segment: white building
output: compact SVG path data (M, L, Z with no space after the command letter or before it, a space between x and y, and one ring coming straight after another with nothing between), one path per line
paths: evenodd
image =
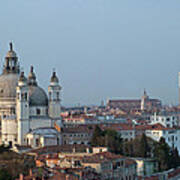
M47 128L41 128L35 129L27 134L26 137L27 141L27 145L28 145L34 148L38 147L51 146L55 145L59 145L60 141L60 134L56 129L52 128L49 128L45 127Z
M158 142L160 141L161 137L163 137L168 145L172 148L177 148L179 153L180 153L180 129L170 128L165 127L160 124L155 124L151 126L145 130L146 137L147 136Z
M170 128L177 126L178 124L178 119L176 115L174 114L170 114L165 112L161 112L163 113L157 114L155 113L154 115L150 117L150 124L155 124L159 123L166 127L172 127Z
M5 144L16 145L14 144L23 145L29 145L28 140L26 136L32 133L37 129L42 128L54 128L55 123L61 125L60 110L61 110L60 101L60 92L61 88L57 77L55 72L53 72L48 89L49 98L45 91L38 85L34 71L32 66L28 78L25 77L24 72L20 72L20 67L17 56L13 49L12 43L10 43L10 49L5 57L5 61L2 74L0 76L0 103L1 137L1 142ZM54 144L60 144L61 138L55 138L59 141ZM36 141L36 139L33 140Z

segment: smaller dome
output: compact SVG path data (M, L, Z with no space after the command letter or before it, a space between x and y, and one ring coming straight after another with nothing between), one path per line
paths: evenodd
M27 79L24 75L24 72L21 72L18 82L18 86L26 86L27 84Z
M27 78L24 76L24 72L21 72L19 79L19 81L23 82L27 82Z
M44 90L38 86L31 86L33 85L29 86L29 94L30 102L30 106L47 106L48 104L48 98Z

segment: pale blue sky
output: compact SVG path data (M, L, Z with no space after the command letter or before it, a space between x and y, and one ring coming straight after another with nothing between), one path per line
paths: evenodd
M15 49L27 74L30 67L33 63L39 83L42 87L47 88L49 79L53 68L55 67L59 76L62 87L63 85L62 100L62 104L69 105L80 103L83 104L97 104L103 99L114 97L127 98L137 98L141 96L144 88L146 88L151 97L160 97L164 103L178 103L177 74L180 69L180 0L73 0L1 0L0 5L0 62L2 67L2 61L8 48L8 43L12 40L15 44Z

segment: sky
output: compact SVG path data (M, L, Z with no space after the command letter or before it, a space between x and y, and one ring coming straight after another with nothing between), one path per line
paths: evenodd
M52 72L55 67L62 87L62 104L66 106L81 104L100 104L101 100L124 98L140 98L145 87L150 97L162 99L163 104L178 104L178 73L180 70L180 0L110 0L12 0L0 0L0 65L2 68L5 55L8 49L8 43L12 41L19 58L22 69L28 74L30 66L33 65L36 73L39 85L47 90Z

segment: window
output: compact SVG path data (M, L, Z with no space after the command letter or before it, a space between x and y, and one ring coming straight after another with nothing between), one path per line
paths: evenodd
M41 114L41 112L39 108L37 109L36 110L36 114L39 115Z
M9 141L9 147L12 147L12 141Z
M51 92L49 92L49 98L51 101Z
M15 108L11 108L11 114L15 114Z
M56 93L57 97L57 100L59 100L59 92Z
M59 138L57 136L57 145L59 145Z
M39 139L36 139L36 146L39 146Z
M81 164L79 160L76 160L74 163L75 166L80 166Z
M28 98L27 91L24 96L25 96L25 100L29 99Z

